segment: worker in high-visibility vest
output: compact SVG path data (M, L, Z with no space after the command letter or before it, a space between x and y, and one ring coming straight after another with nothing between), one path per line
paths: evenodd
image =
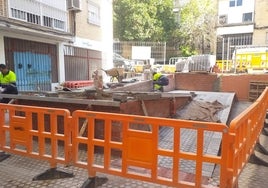
M164 75L160 73L154 72L153 73L153 79L154 91L159 91L163 92L164 90L163 86L167 86L169 83L169 79Z
M16 75L13 71L9 70L5 64L0 64L0 93L7 94L18 94L18 91L16 85ZM0 161L2 161L9 157L10 155L11 154L6 154L4 151L0 150ZM0 103L10 103L8 102L12 99L6 98L0 98Z
M9 70L5 64L0 64L0 92L3 94L18 94L18 92L16 84L16 75L13 71ZM2 103L7 103L12 99L8 98L2 98L0 101Z

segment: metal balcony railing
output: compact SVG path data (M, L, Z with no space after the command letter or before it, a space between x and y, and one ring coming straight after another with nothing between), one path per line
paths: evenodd
M9 18L11 18L42 26L51 28L56 30L67 31L67 22L68 16L66 8L66 1L57 1L47 0L40 2L41 1L31 0L19 0L21 1L13 0L9 0L8 8L9 12Z

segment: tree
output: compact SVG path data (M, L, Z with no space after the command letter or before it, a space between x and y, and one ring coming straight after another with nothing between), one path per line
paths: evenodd
M166 41L169 37L175 28L175 23L174 18L172 0L115 0L113 5L114 13L113 20L114 18L114 38L124 41L149 41L153 42L160 41Z
M192 54L199 53L203 54L206 53L206 49L210 49L210 51L214 51L213 46L215 36L216 8L215 0L190 0L180 8L180 19L178 24L178 28L176 30L173 34L173 38L174 42L173 42L176 47L182 51L183 55L187 56Z
M146 41L155 42L162 41L167 42L167 46L175 50L171 56L181 54L184 56L189 56L198 53L206 53L214 51L213 47L215 35L216 7L216 0L185 0L182 6L179 7L179 19L177 23L175 20L175 15L173 11L173 0L114 0L113 4L114 14L113 18L114 20L114 37L122 41Z

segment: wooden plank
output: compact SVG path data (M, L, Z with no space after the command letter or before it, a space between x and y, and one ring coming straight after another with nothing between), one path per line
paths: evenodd
M9 104L13 104L15 101L15 99L11 99L8 103Z
M145 116L148 116L148 112L145 105L144 100L141 100L141 103L143 111ZM152 131L152 125L148 125L149 127L149 131Z
M11 98L21 100L25 100L44 101L51 102L64 103L83 104L93 105L106 106L120 107L120 105L121 103L117 101L107 100L99 100L81 99L67 98L51 97L27 95L22 95L4 94L0 94L0 98Z
M121 93L115 92L117 93L113 93L113 97L112 98L117 101L125 102L129 99L128 98L139 100L153 100L160 99L161 97L161 93L140 93L124 92L119 92Z
M163 92L165 93L161 93L161 97L166 98L182 97L191 97L196 94L194 92L184 93L169 93Z
M141 100L142 108L145 116L148 116L148 113L145 105L144 100Z

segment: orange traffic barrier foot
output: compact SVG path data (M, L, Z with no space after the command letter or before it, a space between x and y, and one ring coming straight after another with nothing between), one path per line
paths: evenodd
M33 181L42 180L60 179L63 178L70 178L74 177L74 174L73 173L69 173L57 170L56 168L52 168L48 170L43 173L42 173L38 175L33 178Z
M0 152L0 162L8 158L9 156L10 158L10 155L3 152Z
M81 188L93 188L98 187L104 184L108 181L108 178L106 177L99 177L95 176L97 177L92 177L87 179L84 183Z

